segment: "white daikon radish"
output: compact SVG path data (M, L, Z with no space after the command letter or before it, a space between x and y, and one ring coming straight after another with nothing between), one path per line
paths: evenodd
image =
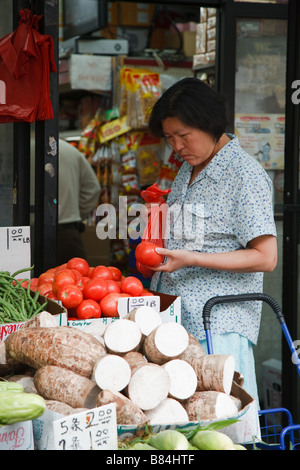
M168 424L185 423L189 421L187 412L180 402L172 398L167 398L162 400L160 404L155 408L151 410L145 411L145 415L149 421L150 425L163 424Z
M97 384L99 388L103 390L108 389L115 391L120 391L124 389L128 384L130 380L131 376L131 370L129 365L127 361L120 356L111 354L108 354L98 359L94 367L92 378Z
M189 340L187 331L185 329L182 325L175 322L165 322L156 328L145 338L144 345L144 353L149 361L158 364L163 364L172 359L179 357L184 351L188 345Z
M168 373L170 379L170 383L169 396L174 398L178 400L185 400L192 396L196 390L197 384L197 377L195 371L190 364L183 360L179 359L175 359L169 361L162 366Z
M104 339L107 350L111 353L121 355L125 354L130 351L137 350L141 344L142 335L141 331L138 325L134 322L127 319L119 319L113 322L109 325L107 327L104 334Z

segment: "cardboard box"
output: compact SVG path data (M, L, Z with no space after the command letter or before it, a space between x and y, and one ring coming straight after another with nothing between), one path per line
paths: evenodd
M118 24L121 26L149 26L151 22L153 16L155 5L150 3L134 2L119 2L119 19Z
M262 363L263 389L263 395L264 409L269 409L281 407L282 403L282 361L272 358L267 360Z
M7 450L34 450L33 427L33 420L28 420L0 427L0 451Z
M155 296L137 297L124 297L119 300L118 307L120 318L122 318L134 308L146 305L150 306L161 314L163 322L173 321L181 324L181 299L180 297L159 293L152 291ZM83 330L88 324L99 322L108 325L114 321L118 321L119 317L115 317L111 318L107 317L97 319L77 320L69 320L68 325L72 327L76 327Z
M196 32L194 31L183 31L185 32L181 33L183 42L182 51L187 57L191 57L195 54L196 46ZM166 34L166 40L165 44L166 48L172 48L176 49L179 47L180 41L179 43L179 38L177 34L169 31L167 31Z
M227 419L237 419L237 422L219 430L227 435L236 443L246 444L247 443L253 443L253 437L258 443L261 439L260 429L258 419L258 414L256 404L252 397L239 385L233 381L232 395L240 399L242 403L242 408L238 415ZM43 415L33 421L33 429L34 443L37 450L55 450L53 430L53 421L63 418L63 415L46 409ZM165 429L177 429L190 428L191 430L199 424L198 422L187 422L183 423L177 424L155 425L151 427L155 433ZM137 430L137 426L125 425L117 425L118 436L120 440L134 436Z
M67 326L67 310L57 302L54 301L43 296L39 296L38 302L42 305L47 299L47 305L45 310L52 314L55 318L59 326ZM16 322L18 323L0 324L0 342L4 341L8 335L21 328L21 327L25 322Z
M233 396L240 399L242 403L242 408L237 415L227 419L237 419L237 422L219 430L230 437L235 443L245 444L248 443L253 443L253 438L257 442L261 440L261 435L258 417L258 412L255 400L239 385L234 381L231 392ZM157 425L152 426L154 433L167 429L183 429L190 428L191 430L199 424L197 421L177 424ZM121 440L133 436L136 432L138 427L129 425L123 426L118 425L118 431L119 439ZM209 422L205 422L207 425Z

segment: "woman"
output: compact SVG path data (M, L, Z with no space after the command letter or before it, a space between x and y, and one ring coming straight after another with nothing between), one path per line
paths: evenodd
M156 250L166 256L166 262L156 268L151 283L152 290L181 296L182 306L182 324L206 346L202 315L203 306L208 299L215 296L263 291L263 272L273 271L277 262L277 246L272 199L272 184L267 174L258 162L241 148L236 136L225 133L227 121L224 101L218 94L197 78L187 78L178 82L167 90L154 105L149 122L150 133L164 138L184 161L173 183L167 202L173 218L168 236L165 240L165 247ZM214 353L235 355L236 369L245 377L244 388L258 400L253 353L253 347L257 342L260 324L261 302L242 302L230 304L219 304L211 310L211 324ZM182 237L178 236L178 214L178 207L183 213Z

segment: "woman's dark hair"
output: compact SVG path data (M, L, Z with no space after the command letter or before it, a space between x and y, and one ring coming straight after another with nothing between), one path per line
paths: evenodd
M208 133L217 140L218 140L225 131L227 124L225 102L219 94L199 79L195 78L184 78L173 85L165 91L154 105L150 115L149 124L149 129L152 134L158 137L163 137L162 120L171 117L175 117L187 126L199 129Z

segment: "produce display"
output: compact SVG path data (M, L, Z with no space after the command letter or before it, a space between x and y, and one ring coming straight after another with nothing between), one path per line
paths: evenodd
M0 323L11 321L23 321L29 319L35 313L43 310L46 304L42 305L38 304L33 308L37 301L39 294L51 299L60 301L67 310L70 318L83 319L106 317L118 317L117 305L120 297L152 295L143 285L140 279L134 276L123 276L121 271L117 267L100 265L95 267L90 267L87 261L82 258L72 258L65 264L51 268L36 278L29 280L16 279L15 275L11 276L3 272L3 282L0 278L0 292L3 283L3 290L7 289L9 294L14 289L25 287L25 292L22 288L19 296L9 310L5 308L2 315L0 309ZM0 307L7 304L8 293L2 300L0 296ZM21 302L21 312L17 311L15 306L16 302ZM28 304L31 312L23 314L23 304L25 309ZM12 286L13 280L16 285ZM36 293L33 297L31 292ZM12 297L13 301L17 294Z
M27 320L44 309L47 303L47 302L41 305L38 301L39 293L33 295L27 280L25 281L19 280L15 277L19 275L24 271L28 271L28 269L24 269L12 274L12 275L8 272L4 271L0 272L0 323L13 323Z
M237 446L227 435L218 430L236 422L236 417L242 407L241 400L231 395L235 364L234 357L230 355L206 355L199 342L179 323L172 321L163 321L161 314L151 307L143 305L132 309L126 316L107 324L96 321L83 327L59 326L52 314L46 311L43 304L38 303L38 310L32 310L31 315L27 320L22 316L23 326L10 333L0 345L0 425L15 423L24 420L33 420L42 415L46 409L66 416L114 403L116 407L117 426L135 428L137 432L130 437L119 435L119 448L123 450L237 450ZM42 289L44 296L57 299L77 318L98 318L104 315L117 316L116 310L105 309L103 301L116 302L119 296L152 295L132 276L124 277L117 268L101 266L91 267L82 258L73 258L65 265L54 268L29 281L4 273L8 293L15 299L16 295L11 293L15 288L21 303L24 297L18 293L22 290L26 295L26 305L33 305ZM94 304L100 308L99 314L84 313L85 305ZM76 289L81 293L77 296L73 295ZM161 430L153 432L157 425ZM164 426L176 428L164 430Z

